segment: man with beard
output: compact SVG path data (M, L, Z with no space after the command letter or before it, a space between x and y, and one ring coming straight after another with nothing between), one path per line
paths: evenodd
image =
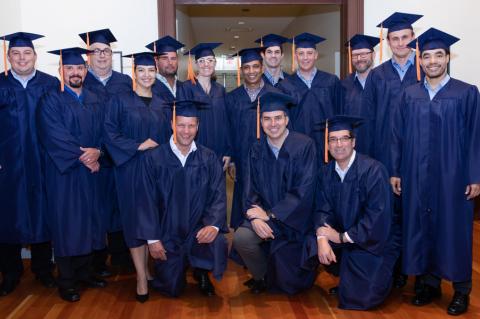
M351 74L342 81L343 95L343 114L349 115L358 116L366 120L366 123L359 127L355 133L357 138L356 141L356 150L363 154L371 156L371 136L370 129L374 126L370 122L373 117L373 110L364 108L363 99L363 94L365 87L368 83L367 79L373 66L373 62L375 57L374 47L379 43L379 38L369 36L365 35L357 34L350 39L346 44L349 48L351 56L351 62L355 72Z
M19 32L1 37L10 42L7 55L12 68L6 73L0 75L0 90L11 93L12 99L0 107L0 200L2 207L0 215L0 270L3 276L3 280L0 288L0 297L13 291L18 283L23 270L21 255L22 244L30 244L31 252L31 270L45 287L54 287L55 283L52 273L52 252L49 234L45 220L46 210L46 199L42 165L35 120L35 114L37 110L39 101L46 92L58 87L58 80L54 77L35 69L35 65L37 57L32 41L44 36L31 33Z
M283 43L288 42L290 39L274 34L268 34L254 41L259 44L264 49L261 53L264 63L264 71L262 77L265 82L269 83L273 86L277 86L279 83L281 81L289 75L283 71L281 64L283 60L284 55L283 50Z
M112 58L113 52L110 44L117 41L112 32L108 29L102 29L78 34L87 45L87 49L92 51L89 55L89 68L84 83L84 87L95 92L100 99L104 100L104 105L106 105L111 97L119 94L123 92L131 92L132 88L132 81L130 77L126 75L112 70ZM132 267L128 249L123 238L116 194L112 164L105 161L108 165L104 165L99 173L101 197L102 198L98 212L101 216L102 226L107 233L108 240L108 249L95 252L93 262L94 271L101 277L111 276L111 272L107 269L106 262L109 252L111 256L110 262L112 266L124 266L125 268Z
M400 104L396 107L392 123L391 174L391 183L395 194L402 195L403 210L403 257L402 270L407 274L417 275L420 279L420 284L411 302L417 306L422 306L430 303L441 296L441 278L452 281L455 293L447 309L449 315L458 315L467 312L472 283L473 199L480 194L480 139L480 96L477 87L452 78L446 73L450 57L450 46L460 39L431 27L415 41L410 42L409 47L419 47L422 67L425 74L425 80L409 87L405 90Z
M227 116L229 117L230 130L233 153L232 155L235 169L235 183L232 204L230 224L232 228L236 229L244 219L243 194L244 173L243 169L250 147L255 141L261 137L256 135L256 109L252 108L252 104L260 96L270 91L280 92L275 88L262 80L262 58L260 54L261 48L249 48L241 50L238 54L241 58L241 71L244 81L243 85L228 93L226 99ZM258 132L262 136L262 132Z
M103 126L103 101L95 94L82 87L87 71L86 64L81 55L90 52L80 48L70 48L48 52L60 56L59 72L62 82L59 90L53 90L46 94L42 100L37 115L37 121L39 138L44 150L45 176L47 200L47 222L52 233L55 257L58 269L58 282L60 298L72 302L80 299L77 283L83 283L90 287L105 287L107 282L94 278L90 272L91 255L93 250L104 249L105 242L97 211L99 197L98 186L98 172L100 168L99 160L102 153L101 149Z

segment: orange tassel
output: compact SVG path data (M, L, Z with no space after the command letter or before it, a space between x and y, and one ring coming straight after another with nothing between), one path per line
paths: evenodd
M419 81L421 80L420 63L420 52L419 47L418 40L417 38L416 45L416 65L417 81Z
M256 126L256 136L258 141L260 138L260 97L258 97L257 104L257 108L256 121L257 119Z
M292 57L292 64L291 69L292 73L295 72L295 40L293 36L292 41L292 53L291 51Z
M190 80L191 83L195 85L196 84L194 71L193 70L193 65L190 52L189 50L188 58L187 75L187 80Z
M60 50L60 70L61 86L61 91L64 92L64 76L63 71L64 73L63 66L63 61L62 54L62 50Z
M352 74L353 70L352 69L352 53L350 41L348 43L348 66L349 74Z
M263 37L261 37L260 40L261 40L260 43L260 47L263 47Z
M241 84L240 67L240 57L237 51L237 86L238 88Z
M328 163L328 136L329 132L328 127L328 118L326 121L325 135L324 142L324 162L327 163Z
M176 130L176 105L174 100L173 109L172 125L173 127L173 139L175 144L177 143Z
M135 67L134 57L133 55L131 56L132 62L132 69L131 73L132 77L132 85L133 91L136 91L136 84Z
M4 66L4 70L5 76L8 76L7 58L7 53L6 40L4 36L3 41L3 56Z
M86 41L88 51L90 49L90 45L89 32L87 32L86 35ZM87 65L90 66L90 54L87 53Z
M379 40L380 38L379 47L379 62L382 63L383 51L383 24L381 24L380 31Z
M154 42L153 44L153 48L155 49L153 49L154 53L157 53L156 42Z

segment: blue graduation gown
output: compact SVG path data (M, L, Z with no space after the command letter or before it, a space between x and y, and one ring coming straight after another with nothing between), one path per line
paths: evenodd
M290 75L289 74L283 71L281 71L283 76L283 80L281 77L279 80L275 85L271 82L265 74L265 73L262 74L262 78L264 82L269 84L275 87L278 87L280 83L281 82L286 78Z
M105 234L100 227L100 221L96 209L98 205L98 173L93 173L78 160L82 153L79 147L90 147L100 149L101 145L103 118L101 100L93 93L84 88L82 92L82 102L66 90L62 92L56 90L46 94L40 103L37 118L38 135L44 149L45 177L48 208L47 215L56 257L85 255L105 247Z
M315 146L314 141L302 134L290 131L281 148L277 160L271 150L266 139L253 144L250 150L245 175L245 208L249 209L253 205L258 205L267 211L271 211L276 217L268 222L274 232L275 239L264 243L264 248L268 256L268 268L266 276L267 283L270 289L284 292L290 294L294 294L311 287L315 281L316 273L314 269L302 269L302 255L308 234L312 232L312 212L315 187L315 175L317 170ZM252 228L250 221L244 217L241 227Z
M136 199L136 190L134 186L141 159L139 155L143 152L138 151L138 146L150 137L160 145L167 142L171 134L170 120L165 113L166 108L160 98L154 94L148 107L134 91L129 92L120 94L111 99L107 107L104 127L105 131L105 146L115 165L114 172L122 225L126 242L129 247L135 247L141 244L135 240L139 225L136 222L136 211L138 203Z
M199 113L199 129L195 140L200 144L214 151L221 161L224 156L231 156L231 150L228 131L228 119L226 113L226 93L224 87L212 80L209 94L207 95L199 83L193 84L189 81L184 82L181 86L178 87L177 100L190 99L207 102L209 103L208 108L202 109Z
M356 140L355 149L361 153L369 156L373 156L373 141L374 127L373 123L374 113L372 108L368 108L369 104L363 103L363 95L364 89L357 78L355 77L355 73L353 73L341 81L342 86L343 106L342 114L356 116L363 118L364 120L363 124L359 127L355 129L355 134ZM368 74L365 86L371 85L368 80L370 73Z
M159 239L167 251L167 261L156 260L156 275L154 287L161 292L170 296L176 296L180 295L186 284L185 272L188 266L211 270L213 275L217 280L221 279L227 263L227 241L223 234L229 232L226 223L226 192L222 168L215 153L207 148L197 144L197 149L188 156L184 167L171 149L168 143L146 153L137 183L137 189L141 190L141 199L142 204L139 208L137 217L144 226L139 232L139 238L147 240ZM219 233L214 241L209 244L197 244L196 233L204 226L215 226L219 228Z
M256 140L256 108L252 108L253 105L243 85L227 94L227 114L229 119L230 129L230 138L232 146L233 161L236 167L236 178L234 186L231 214L230 226L235 229L242 223L245 210L243 206L243 184L244 168L250 147ZM277 89L265 83L258 96L260 96L270 91L279 92ZM263 139L263 130L261 134Z
M108 153L107 153L105 164L99 172L101 198L99 210L102 220L102 226L106 232L114 232L122 229L114 178L113 163ZM112 70L112 74L106 85L104 85L90 72L88 72L84 82L84 87L96 93L100 99L104 100L105 108L110 98L124 92L132 92L132 81L130 77L124 74Z
M30 80L25 88L15 79L10 70L7 77L2 73L0 77L0 88L4 93L2 105L0 112L0 179L0 202L2 206L0 213L0 243L30 243L45 242L51 239L45 220L46 208L46 199L41 154L37 134L35 115L40 98L49 90L58 89L60 84L56 78L37 70L35 76Z
M317 157L319 165L323 164L324 141L324 135L323 131L315 129L315 125L341 112L341 105L342 101L341 94L342 92L340 80L334 75L318 70L309 89L306 85L295 72L280 83L278 87L280 90L294 98L297 104L296 106L290 109L290 121L293 130L307 135L316 141Z
M467 185L473 183L480 183L480 96L476 87L452 78L435 96L431 101L423 82L406 88L402 101L395 112L392 133L392 175L401 178L402 185L403 223L403 272L418 275L429 273L454 282L459 282L471 280L472 271L473 201L467 201L464 193Z
M399 254L399 243L393 232L393 217L390 186L386 168L379 162L358 152L353 163L342 182L335 169L335 161L332 161L321 169L318 175L315 208L315 229L327 223L339 232L347 232L354 244L349 243L340 245L341 251L340 278L338 295L339 299L339 308L348 309L365 310L380 305L386 298L391 288L393 269ZM316 237L312 241L314 247L310 251L312 260L318 261Z

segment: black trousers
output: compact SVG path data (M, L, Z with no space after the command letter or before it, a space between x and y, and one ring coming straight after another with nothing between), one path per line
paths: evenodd
M22 274L24 269L21 254L22 245L18 244L0 243L0 271L2 274L4 280L7 278L13 280L19 279Z
M31 269L34 274L41 277L52 272L54 267L52 260L53 255L52 250L51 242L45 242L43 243L36 243L30 245L31 253Z
M58 273L58 277L57 282L60 289L66 289L75 288L78 281L87 280L91 277L91 269L92 253L87 255L75 256L64 256L62 257L56 256L55 259L57 265Z
M99 270L104 269L108 258L109 253L111 257L110 262L112 266L123 266L127 265L130 261L130 253L124 239L123 232L121 231L115 231L107 234L107 248L102 250L98 250L94 251L93 261L92 265L94 270Z
M455 292L459 292L466 295L469 295L472 289L472 282L470 279L469 281L457 282L452 282L452 285ZM420 276L419 275L419 280L420 278L422 284L426 284L432 287L438 288L441 284L441 278L436 276L432 274L428 274Z

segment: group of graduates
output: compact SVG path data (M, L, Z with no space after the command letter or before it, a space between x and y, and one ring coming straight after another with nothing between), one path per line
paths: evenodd
M238 87L229 93L215 81L215 49L222 43L201 43L186 51L189 61L187 82L177 81L178 52L184 45L168 35L147 45L149 51L126 55L133 60L132 77L113 71L111 43L117 41L108 28L79 34L87 48L68 48L49 52L60 56L60 80L35 69L36 55L32 41L41 35L19 32L2 37L10 43L6 55L12 68L0 76L0 269L2 273L1 296L13 292L23 272L21 245L29 244L32 253L31 268L39 282L48 287L58 286L60 297L68 301L80 300L80 286L105 287L110 271L106 264L110 254L110 266L134 267L137 275L136 300L146 302L151 288L167 296L179 296L186 288L186 272L190 266L201 292L208 296L216 294L208 273L220 281L227 265L228 256L244 265L253 276L244 284L254 293L273 291L294 294L313 287L320 264L339 277L339 285L328 292L338 295L340 308L361 310L375 308L385 300L393 286L400 288L406 284L407 275L416 275L414 305L423 306L441 296L440 279L452 281L455 293L447 310L452 316L467 312L472 283L473 198L480 194L480 120L478 88L450 77L447 72L451 45L460 40L433 27L415 39L412 24L422 16L396 12L377 26L388 30L386 38L393 57L373 69L374 47L385 39L357 34L348 41L350 75L343 81L314 67L318 56L317 45L326 39L306 32L289 39L272 33L255 41L261 45L241 50ZM231 252L227 244L226 174L235 180L230 226L234 232ZM283 44L292 43L297 69L290 75L282 71ZM52 246L59 277L53 277ZM155 272L151 275L148 265L150 256L154 259Z

